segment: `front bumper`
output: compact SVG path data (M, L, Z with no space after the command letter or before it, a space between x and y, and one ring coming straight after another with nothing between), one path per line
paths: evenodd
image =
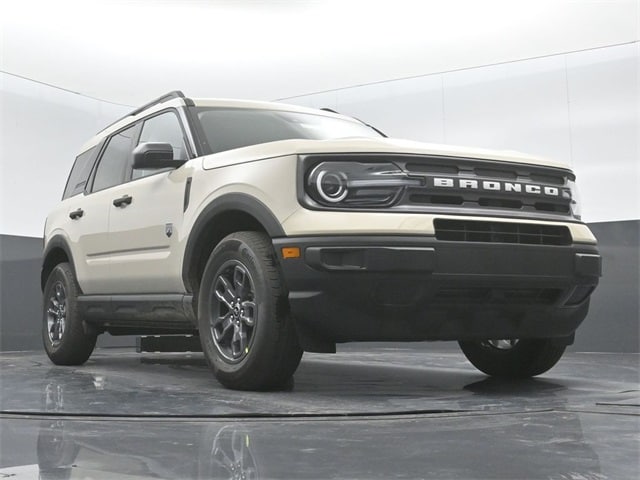
M590 295L601 276L601 258L596 247L591 245L549 246L443 241L427 236L336 236L330 237L291 237L274 239L274 245L281 264L289 294L290 307L305 349L325 351L337 342L358 341L400 341L570 337L587 315ZM298 258L283 258L283 248L299 247L301 254Z

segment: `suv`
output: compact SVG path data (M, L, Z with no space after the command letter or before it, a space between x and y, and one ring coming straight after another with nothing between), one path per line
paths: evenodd
M139 108L100 132L82 147L70 174L61 203L47 216L41 281L44 297L42 334L46 353L56 365L78 365L89 359L99 333L145 335L198 334L206 358L219 381L228 388L260 390L283 388L290 382L304 351L332 353L339 342L457 340L470 363L491 376L526 377L541 374L557 363L588 311L589 299L602 271L595 238L579 217L573 172L564 166L521 154L426 144L390 139L362 121L331 112L265 102L191 99L176 91Z

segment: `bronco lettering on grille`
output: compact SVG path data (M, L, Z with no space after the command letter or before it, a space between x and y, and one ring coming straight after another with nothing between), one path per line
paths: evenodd
M432 177L432 186L435 188L446 188L462 190L468 189L473 190L513 193L523 193L535 195L541 195L571 199L571 195L570 190L566 188L560 188L553 186L492 180L482 180L440 177Z

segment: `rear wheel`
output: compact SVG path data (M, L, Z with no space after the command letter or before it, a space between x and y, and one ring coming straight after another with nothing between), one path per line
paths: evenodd
M198 299L198 322L203 351L218 380L228 388L244 390L265 390L287 388L303 354L289 312L287 294L269 236L256 232L238 232L225 237L214 249L205 268Z
M48 278L44 289L42 335L45 350L52 362L58 365L79 365L85 363L93 352L98 335L86 332L81 318L78 312L77 299L79 288L75 276L68 263L61 263L54 268Z
M459 344L467 359L477 368L488 375L509 378L526 378L541 374L549 370L559 361L567 346L557 339L505 339L503 340L460 341Z

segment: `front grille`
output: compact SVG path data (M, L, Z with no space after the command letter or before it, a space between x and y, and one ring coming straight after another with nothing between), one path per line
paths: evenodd
M474 159L448 157L426 156L403 162L404 169L415 178L423 178L423 187L410 188L400 203L406 207L436 207L448 206L465 209L482 209L486 211L501 211L542 216L570 216L571 194L568 182L576 179L570 171L556 168Z
M435 303L447 304L452 303L456 304L465 303L484 305L550 305L555 303L564 292L562 289L550 288L535 288L521 289L499 288L441 288L436 293L434 299Z
M572 240L568 227L562 226L530 224L465 220L435 219L434 223L436 239L444 241L522 244L531 245L570 245Z

